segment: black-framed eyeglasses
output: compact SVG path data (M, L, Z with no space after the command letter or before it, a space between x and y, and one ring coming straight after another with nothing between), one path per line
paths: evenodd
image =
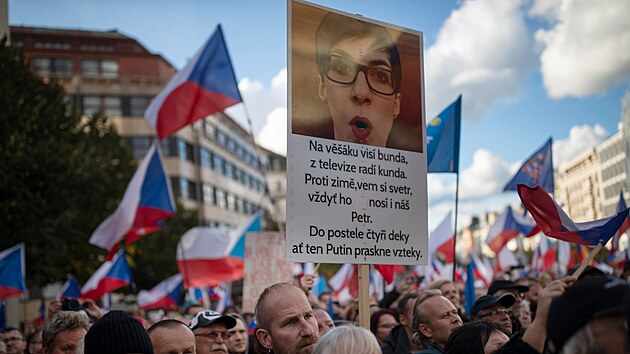
M396 84L394 80L393 74L391 69L377 66L368 66L356 63L349 59L339 55L333 54L329 54L329 64L326 76L328 79L336 83L349 85L355 83L359 72L363 72L365 76L367 84L372 91L383 95L392 96L396 91Z
M220 336L222 340L229 340L230 336L232 335L228 332L217 332L209 331L211 332L201 333L195 333L194 335L198 337L205 337L209 339L214 341L219 336Z
M476 316L479 318L483 318L484 317L497 315L506 314L508 315L512 312L508 309L498 309L496 310L490 311L484 314L480 314Z

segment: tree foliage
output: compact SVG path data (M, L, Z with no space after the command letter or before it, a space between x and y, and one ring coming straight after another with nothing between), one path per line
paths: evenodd
M3 235L0 239L0 250L22 242L26 244L26 260L27 284L39 286L64 279L67 273L75 273L83 282L101 262L98 249L88 244L88 238L99 223L115 209L134 170L136 165L129 149L122 144L120 137L104 116L81 118L64 100L65 92L57 82L46 83L31 71L22 54L15 49L7 46L4 40L0 44L0 160L0 229Z

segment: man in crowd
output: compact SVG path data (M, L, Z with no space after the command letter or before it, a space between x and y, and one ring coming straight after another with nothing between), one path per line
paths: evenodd
M191 329L189 328L183 323L177 320L168 319L157 322L148 329L149 336L153 346L154 354L190 354L196 352L196 348L195 337Z
M227 315L233 317L236 321L236 325L228 331L230 335L228 343L228 352L231 354L244 354L248 353L248 332L247 327L245 321L242 316L236 313L231 313Z
M226 315L222 315L215 311L207 310L198 313L194 316L190 324L190 328L193 332L195 337L197 354L223 353L227 354L228 350L227 346L230 336L229 330L236 326L236 320L232 317Z
M463 322L467 322L471 319L464 313L464 309L461 305L460 296L460 292L456 282L448 280L438 280L429 285L429 289L436 289L441 291L443 296L450 300L457 309L458 307L458 313Z
M406 354L417 351L421 348L411 341L414 332L413 325L413 315L414 305L418 295L416 292L409 292L402 296L398 301L397 305L399 325L395 326L390 333L381 346L381 348L384 354Z
M438 354L443 353L444 347L452 331L458 328L463 324L457 309L450 300L442 296L440 290L425 290L419 294L414 307L413 326L415 332L413 339L416 344L421 345L424 349L417 354Z
M512 332L515 333L521 331L522 327L519 321L521 307L521 303L524 297L524 294L529 291L529 287L524 285L520 285L510 280L495 280L490 284L487 295L492 295L499 297L505 294L511 294L515 297L516 301L515 305L510 308L510 316L512 323Z
M574 285L566 290L563 295L551 303L549 311L547 329L548 333L547 352L551 354L556 353L586 354L591 353L614 354L625 354L630 352L628 337L627 316L630 304L630 289L627 281L611 276L598 276L581 279Z
M42 345L44 350L44 354L59 354L69 352L74 352L79 341L84 338L89 328L89 320L87 316L80 312L72 311L59 311L44 328L42 335Z
M314 314L317 321L320 337L335 327L334 322L330 316L327 311L321 308L313 308Z
M319 337L318 325L306 296L302 289L294 285L286 283L277 283L265 289L260 296L255 307L255 312L259 327L256 332L256 336L263 347L276 354L310 354Z
M514 296L510 293L506 293L501 296L485 295L481 297L476 301L471 310L471 315L474 321L485 321L495 323L501 326L504 333L509 337L512 333L512 322L510 316L511 311L510 308L517 302Z
M23 334L19 329L10 327L5 329L4 341L5 341L7 349L7 354L24 354L25 349L27 345Z

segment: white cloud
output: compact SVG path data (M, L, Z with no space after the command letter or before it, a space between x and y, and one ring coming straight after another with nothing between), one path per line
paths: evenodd
M556 140L553 145L553 155L554 165L559 167L568 162L587 150L596 146L603 142L608 136L607 132L601 125L597 124L592 127L587 125L575 126L570 129L569 138L562 140Z
M462 199L480 199L495 194L500 193L507 182L511 174L508 164L499 157L487 150L483 149L478 149L473 156L473 161L472 165L463 171L460 180L460 195Z
M489 1L467 1L458 9L453 11L440 30L436 43L426 51L426 87L427 117L433 117L460 94L463 96L464 119L477 119L486 112L498 101L509 100L517 96L525 74L534 68L536 60L532 47L532 41L525 24L521 1L487 0Z
M527 15L534 17L540 17L550 22L554 22L557 18L562 4L562 0L534 0L532 5Z
M286 68L282 68L272 80L268 88L262 82L245 77L239 83L239 89L243 98L244 104L240 104L229 108L226 112L248 130L246 113L248 113L253 124L254 135L258 135L266 124L272 112L279 108L286 109L286 94L287 72Z
M277 107L272 112L267 115L266 122L264 126L256 138L257 143L266 148L272 151L286 156L287 150L287 111L286 107Z
M630 78L630 2L626 0L579 0L573 1L563 0L558 12L555 25L549 30L537 30L536 35L537 41L544 46L541 56L541 68L544 84L550 97L557 98L568 96L582 97L606 91L612 85L627 82Z
M450 201L455 199L455 184L450 181L450 179L441 174L428 174L427 182L428 186L428 204L431 206L435 206L446 201Z

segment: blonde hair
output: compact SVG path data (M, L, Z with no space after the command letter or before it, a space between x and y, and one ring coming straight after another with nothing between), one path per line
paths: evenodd
M312 354L381 354L382 352L377 340L373 333L364 328L351 325L346 325L332 329L321 337L314 348Z

